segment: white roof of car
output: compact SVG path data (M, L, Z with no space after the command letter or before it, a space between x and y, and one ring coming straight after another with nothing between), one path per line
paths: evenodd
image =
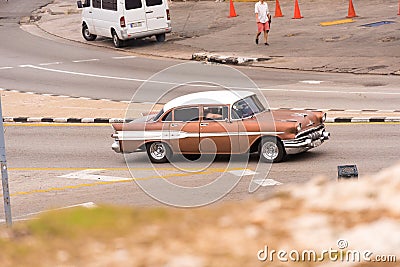
M243 98L256 94L250 91L239 91L223 90L218 91L207 91L194 93L181 96L174 99L168 102L164 106L164 111L166 111L179 106L193 105L204 104L202 105L227 104L232 104Z

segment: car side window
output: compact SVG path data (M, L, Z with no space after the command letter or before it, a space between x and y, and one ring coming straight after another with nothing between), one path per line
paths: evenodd
M142 3L141 0L125 0L125 8L128 10L140 8L142 7Z
M169 111L162 119L162 121L167 121L168 122L172 121L172 111Z
M203 120L224 120L228 118L228 107L226 106L209 106L207 107L203 107Z
M198 121L199 119L199 108L197 107L191 107L189 108L178 108L174 110L174 121L181 121L185 122L192 121Z

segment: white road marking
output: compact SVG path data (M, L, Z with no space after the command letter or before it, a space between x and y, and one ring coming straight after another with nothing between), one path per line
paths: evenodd
M278 181L271 179L256 179L258 180L253 180L253 182L263 187L269 186L282 185L282 183Z
M87 202L85 203L84 203L73 205L63 207L55 209L48 210L30 213L18 216L13 217L13 221L19 221L30 220L26 218L29 217L34 217L35 215L39 215L46 212L51 211L55 211L67 209L71 208L80 207L88 208L88 209L97 207L97 205L93 202ZM0 222L1 223L5 222L6 221L1 219Z
M254 175L258 173L256 172L255 172L249 169L244 169L242 170L235 170L227 172L230 173L238 177Z
M135 56L120 56L118 57L111 57L114 59L118 59L116 60L123 59L132 59L137 57Z
M109 79L129 81L142 82L147 82L156 84L180 85L180 83L169 82L157 81L151 81L143 79L131 78L111 76L94 74L78 72L62 70L47 68L42 67L33 65L21 65L18 67L27 68L31 68L45 71L61 73L73 75L84 76L89 77ZM361 91L348 91L322 90L316 90L294 89L270 88L259 88L260 91L265 91L288 92L295 92L308 93L315 94L313 93L332 94L353 94L382 95L400 95L400 92L393 92ZM187 84L185 85L193 87L212 88L220 88L220 86L215 85L193 84ZM256 88L240 87L227 87L228 89L239 90L253 90Z
M0 70L11 69L13 69L13 67L0 67Z
M55 65L62 64L62 62L51 62L47 63L42 63L38 65L43 66Z
M99 61L99 59L87 59L83 60L79 60L71 61L74 63L79 63L88 62Z
M310 84L314 85L318 84L317 85L322 83L324 81L309 80L303 80L305 81L300 81L300 83Z
M100 175L92 174L93 173L105 170L106 169L86 169L86 170L75 172L60 176L57 177L61 178L78 179L89 180L104 181L108 182L113 181L119 181L132 180L132 178L125 178L121 177L109 176Z

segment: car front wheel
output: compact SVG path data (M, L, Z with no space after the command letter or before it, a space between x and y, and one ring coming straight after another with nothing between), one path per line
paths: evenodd
M267 137L262 139L259 145L259 152L260 160L264 162L275 163L283 161L286 156L286 152L282 143L280 140L274 137Z
M168 162L172 155L172 152L170 148L167 144L160 142L154 142L152 143L147 145L146 147L149 158L153 163L164 163Z

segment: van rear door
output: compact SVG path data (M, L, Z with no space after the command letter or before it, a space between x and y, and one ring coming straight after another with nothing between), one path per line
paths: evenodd
M163 2L167 0L145 0L146 5L145 9L146 13L147 23L148 30L155 30L164 28L168 27L167 22L167 10L166 12L167 7L165 3Z
M124 14L126 23L127 31L128 35L142 32L147 31L147 25L145 12L145 8L143 5L142 0L125 0L125 6L124 10L125 10Z

